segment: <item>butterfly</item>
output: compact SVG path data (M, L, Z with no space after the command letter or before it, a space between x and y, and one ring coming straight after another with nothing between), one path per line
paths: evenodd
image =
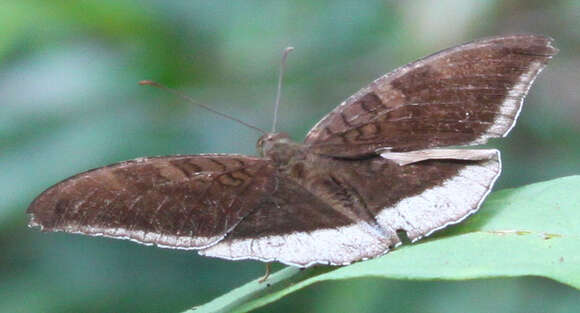
M528 90L536 77L557 51L551 38L537 35L513 35L480 39L438 52L399 68L379 78L347 99L316 124L307 135L303 143L294 142L285 133L267 133L256 142L260 157L231 154L180 155L143 158L117 163L78 174L51 187L38 196L28 208L29 224L44 231L59 231L132 240L139 243L169 248L197 250L202 255L233 260L251 259L305 267L317 264L342 265L383 255L400 244L405 236L413 242L447 226L461 221L478 210L501 172L500 152L493 149L449 148L484 144L488 139L506 136L515 123Z

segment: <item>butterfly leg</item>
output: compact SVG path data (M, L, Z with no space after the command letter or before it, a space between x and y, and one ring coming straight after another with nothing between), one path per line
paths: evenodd
M380 152L381 157L392 161L401 166L407 165L427 160L439 159L462 160L478 161L491 159L495 157L498 151L494 149L424 149L426 150L421 150L405 152L393 152L386 150Z
M257 281L260 283L264 283L269 277L271 273L271 267L270 263L266 263L265 265L266 267L265 274Z

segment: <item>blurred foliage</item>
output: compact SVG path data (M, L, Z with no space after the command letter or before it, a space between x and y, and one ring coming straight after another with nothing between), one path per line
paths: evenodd
M233 262L199 257L195 253L140 246L128 242L61 234L44 234L26 229L25 208L38 193L57 181L84 170L139 156L217 152L253 153L258 133L189 105L160 90L137 86L136 82L143 79L159 80L217 109L264 128L269 128L281 49L290 44L296 47L289 60L279 127L299 141L313 124L342 100L378 76L423 55L478 37L521 32L545 34L554 37L561 52L541 75L529 94L520 121L508 138L490 144L502 150L504 171L497 188L509 187L576 173L580 170L580 105L580 30L580 2L572 0L491 1L461 0L427 1L249 1L227 2L191 1L82 0L76 1L0 0L0 248L0 312L176 312L206 301L263 273L261 262ZM263 310L289 313L297 310L346 312L419 311L443 312L458 311L485 312L489 311L568 312L580 306L580 295L568 287L539 278L458 282L404 282L369 279L325 284L308 288Z
M256 279L205 304L182 313L217 313L227 312L244 313L263 306L315 283L357 278L380 277L390 279L429 280L460 280L505 277L538 276L550 278L567 284L580 290L580 247L578 243L580 236L580 194L576 193L580 187L580 174L492 193L479 213L468 220L412 245L405 245L381 257L343 267L321 266L304 269L289 267L270 276L267 283L260 283L260 279ZM559 216L553 216L556 211Z

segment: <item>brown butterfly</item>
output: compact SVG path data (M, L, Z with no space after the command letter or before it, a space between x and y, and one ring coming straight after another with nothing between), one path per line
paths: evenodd
M30 226L37 226L46 231L60 231L118 238L170 248L199 250L199 254L233 260L248 259L279 262L303 267L315 264L343 265L384 254L402 242L396 232L404 231L412 242L457 222L477 211L501 171L499 150L439 149L443 147L484 144L489 138L506 136L515 123L525 96L533 81L546 64L557 52L552 39L536 35L515 35L482 39L444 50L397 69L376 80L346 100L314 126L303 143L292 142L284 133L269 133L259 139L257 146L260 157L226 154L184 155L135 159L84 172L60 182L37 197L29 208Z

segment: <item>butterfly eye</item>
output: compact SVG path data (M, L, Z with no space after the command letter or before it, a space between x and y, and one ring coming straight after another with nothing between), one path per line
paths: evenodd
M259 155L263 156L263 150L264 142L264 138L260 138L257 142L256 147L256 149Z

